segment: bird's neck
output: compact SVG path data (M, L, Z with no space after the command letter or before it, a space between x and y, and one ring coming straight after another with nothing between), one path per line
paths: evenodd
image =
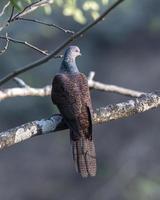
M67 57L65 57L62 62L60 69L60 72L63 73L68 73L72 74L79 73L78 67L77 67L75 58Z

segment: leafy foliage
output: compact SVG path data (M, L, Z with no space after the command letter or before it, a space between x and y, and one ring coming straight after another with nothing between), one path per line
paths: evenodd
M46 14L51 14L52 10L56 7L60 7L62 10L63 15L67 16L71 16L77 22L82 24L86 23L87 20L85 14L88 13L89 13L92 18L95 19L99 16L100 12L100 8L109 4L109 0L84 0L80 1L76 0L55 0L53 4L52 5L48 5L44 7L44 10ZM18 11L22 10L25 6L35 2L37 1L31 0L10 0L11 3L17 10Z

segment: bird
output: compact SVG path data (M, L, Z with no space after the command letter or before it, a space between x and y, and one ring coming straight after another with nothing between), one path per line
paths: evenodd
M79 47L75 46L71 46L66 49L63 60L60 67L59 71L53 79L52 86L51 96L52 102L56 105L64 119L64 121L70 130L70 139L72 147L73 158L75 167L77 172L83 177L96 176L96 158L95 147L92 132L92 118L93 112L90 94L88 83L86 76L82 73L79 70L76 63L76 58L81 55Z

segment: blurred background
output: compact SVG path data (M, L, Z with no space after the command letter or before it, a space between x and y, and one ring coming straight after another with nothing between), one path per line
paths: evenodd
M94 135L96 146L98 168L96 177L93 178L83 179L76 174L73 164L68 131L58 132L44 136L39 136L8 148L0 152L0 199L11 200L9 199L24 200L48 200L55 199L78 200L82 199L91 200L95 200L99 199L104 200L133 200L137 199L146 200L160 200L160 137L159 110L157 109L134 116L127 119L119 120L101 125L94 126ZM160 0L126 0L119 6L102 22L72 44L79 45L83 56L77 60L80 71L87 75L91 70L96 72L95 80L109 84L113 84L133 89L147 92L159 90L160 80ZM47 118L58 111L52 104L50 97L18 97L0 102L0 132L36 119ZM34 18L59 25L65 28L76 31L92 20L108 6L108 1L95 1L99 6L98 10L86 9L80 7L86 2L83 0L77 2L77 7L80 9L79 14L72 13L63 1L61 5L57 4L51 8L48 7L45 11L42 8L27 17ZM7 30L10 36L20 40L25 40L42 48L50 51L54 49L66 39L69 35L55 29L33 23L19 21L11 24ZM40 54L22 45L10 43L9 47L5 54L0 56L0 76L1 78L15 69L19 68L40 58ZM31 86L36 87L40 87L50 84L61 63L61 59L53 59L43 65L20 76L24 80ZM120 95L95 91L91 91L93 107L95 108L127 100L128 98ZM2 87L4 88L17 86L12 80ZM1 24L5 17L9 16L10 10L6 10L6 16L1 17ZM0 4L0 11L6 2L2 0ZM71 7L76 1L68 1ZM0 41L1 49L5 42ZM5 34L6 28L1 34ZM114 2L110 0L109 4ZM95 11L94 15L91 11Z

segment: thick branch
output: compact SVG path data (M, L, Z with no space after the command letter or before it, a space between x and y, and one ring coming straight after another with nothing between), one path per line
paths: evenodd
M149 93L151 94L142 95L141 97L137 98L134 100L130 100L126 102L120 103L113 105L109 105L105 107L97 109L95 112L93 116L93 122L94 124L98 124L105 123L110 121L124 118L155 108L160 106L160 96L155 94ZM0 149L3 149L7 147L22 141L30 138L34 136L48 134L48 133L66 129L67 127L64 122L61 116L62 115L55 115L48 119L43 119L39 121L34 121L17 127L0 133Z
M47 62L51 59L53 58L69 44L75 40L79 37L81 36L82 37L84 33L85 33L93 27L98 23L104 19L111 11L121 3L125 0L118 0L112 5L104 12L94 21L77 32L70 37L63 43L58 47L49 55L42 58L41 59L30 64L21 68L22 69L18 69L13 72L12 72L5 77L0 80L0 86L10 80L16 76L41 65Z
M47 85L49 86L46 86L42 88L34 88L28 87L20 88L20 87L8 89L2 90L0 90L0 101L5 100L5 99L14 97L19 96L40 96L42 97L47 96L51 94L51 86Z

